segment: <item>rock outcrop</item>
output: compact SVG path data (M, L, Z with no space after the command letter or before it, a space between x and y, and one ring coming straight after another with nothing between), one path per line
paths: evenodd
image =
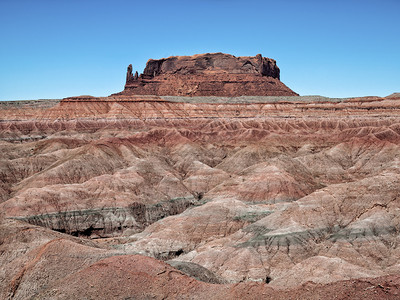
M209 53L190 56L175 56L156 60L150 59L147 63L143 73L133 75L132 65L128 65L126 80L125 90L119 94L128 95L134 94L143 95L184 96L227 96L231 97L238 96L295 96L297 94L284 85L280 80L280 71L276 64L275 60L263 57L259 54L254 57L236 57L232 55L220 53Z
M132 64L130 64L127 69L126 82L130 82L134 81L134 77L132 73Z

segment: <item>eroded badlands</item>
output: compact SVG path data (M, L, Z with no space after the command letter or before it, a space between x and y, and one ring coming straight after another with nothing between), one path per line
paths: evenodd
M394 94L384 98L375 97L340 99L317 97L288 97L190 98L151 96L74 97L52 102L9 102L0 104L0 163L2 223L0 229L0 299L147 298L225 299L330 298L398 298L400 279L400 94Z

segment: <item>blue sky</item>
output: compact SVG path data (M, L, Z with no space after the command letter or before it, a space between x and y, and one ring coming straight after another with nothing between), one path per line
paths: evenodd
M233 0L177 1L147 1L35 0L0 0L0 100L59 98L78 95L105 96L123 90L126 68L131 63L140 74L149 58L156 59L173 55L189 55L208 52L222 52L240 56L252 56L258 54L276 59L281 71L281 81L301 95L319 95L338 97L374 95L383 96L400 91L400 24L399 20L400 0L325 0L237 1Z

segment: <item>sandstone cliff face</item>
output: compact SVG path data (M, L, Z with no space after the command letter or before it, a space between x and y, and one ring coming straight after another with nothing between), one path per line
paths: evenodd
M263 57L259 54L254 57L236 57L232 55L220 53L213 53L211 54L203 54L191 56L171 57L164 59L156 60L150 59L147 64L141 77L152 78L159 75L166 74L183 74L181 75L196 74L228 73L235 74L254 74L272 77L279 80L280 78L280 71L276 64L276 61L272 59Z
M191 56L179 56L166 58L158 60L149 60L142 74L134 76L132 72L132 64L128 66L125 89L121 94L126 95L134 94L138 95L203 96L240 96L247 95L270 96L277 95L286 96L297 95L283 84L280 80L280 71L276 64L275 60L263 57L259 54L254 57L236 57L232 55L220 53L209 53Z

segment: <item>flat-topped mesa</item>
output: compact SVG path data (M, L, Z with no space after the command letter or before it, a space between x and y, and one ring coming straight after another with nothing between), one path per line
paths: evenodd
M263 57L259 54L254 57L236 57L232 55L220 53L213 54L203 54L191 56L176 56L165 59L155 60L150 59L147 63L146 67L141 75L144 78L151 79L159 75L166 74L180 74L184 75L221 73L242 74L258 74L275 78L280 80L280 71L276 64L275 60Z
M138 71L133 75L132 65L128 66L127 72L125 90L118 95L136 95L181 96L224 96L228 97L245 96L294 96L298 95L286 86L280 80L280 70L273 59L262 57L261 53L253 57L236 57L232 55L220 53L209 53L190 56L174 56L157 60L150 59L147 63L145 68L142 74L138 75Z

